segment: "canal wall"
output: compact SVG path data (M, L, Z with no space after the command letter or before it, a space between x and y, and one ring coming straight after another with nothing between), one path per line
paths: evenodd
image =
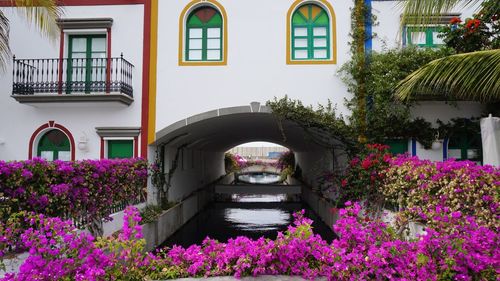
M152 251L164 242L169 237L179 229L199 212L203 210L209 203L213 201L213 186L212 186L193 192L190 196L180 202L171 208L163 212L156 221L142 225L142 233L146 241L145 250L148 251Z

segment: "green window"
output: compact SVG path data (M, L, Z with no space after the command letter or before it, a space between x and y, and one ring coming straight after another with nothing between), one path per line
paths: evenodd
M196 9L192 12L190 14L187 19L186 38L186 44L185 57L187 61L221 61L223 49L222 48L223 30L222 26L223 22L221 14L215 9L209 6L205 6Z
M400 139L393 139L385 141L387 142L384 143L389 146L389 151L394 155L400 154L404 154L408 152L408 140Z
M37 150L37 156L45 159L50 161L55 160L71 161L71 149L70 142L68 138L64 133L57 129L53 129L44 134L40 139L38 143Z
M292 34L291 38L292 50L292 60L326 60L331 58L330 49L330 21L327 12L319 6L314 4L307 4L298 8L294 13L292 17Z
M71 90L88 93L92 90L100 87L105 88L107 55L106 47L106 35L101 34L97 35L69 35L67 77L68 83L68 94Z
M133 158L134 154L133 153L134 148L133 144L133 140L109 140L107 141L108 145L108 159L122 158Z
M429 48L435 48L444 45L442 38L437 37L440 33L440 27L436 26L431 27L427 27L423 28L415 27L406 27L406 39L407 45L411 46L415 46Z
M448 158L454 158L458 160L468 160L478 162L480 165L482 161L482 140L480 134L476 135L463 133L457 135L450 138L448 146Z

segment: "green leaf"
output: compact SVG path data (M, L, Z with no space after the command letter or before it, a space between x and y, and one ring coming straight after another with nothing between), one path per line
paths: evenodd
M430 97L443 96L450 99L459 99L473 101L489 102L500 101L500 50L487 50L450 56L432 61L411 74L397 85L395 97L403 101L408 101L416 96L423 97Z

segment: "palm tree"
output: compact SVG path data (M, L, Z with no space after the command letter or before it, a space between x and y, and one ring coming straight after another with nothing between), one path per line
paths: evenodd
M448 98L487 102L500 101L500 50L496 50L480 51L454 55L433 61L414 72L401 82L396 89L396 98L403 100L408 100L417 95L444 96ZM410 18L412 23L421 24L432 22L435 18L433 15L444 13L459 5L474 5L484 1L476 0L408 0L403 2L404 8L402 19L402 24ZM500 2L493 2L496 10L500 9Z
M52 39L56 39L59 31L56 21L63 13L63 9L57 6L57 0L9 0L12 7L16 7L17 11L26 18L27 22L34 25L40 31L42 35ZM0 10L0 68L5 68L6 65L11 55L9 44L9 20L5 14L5 10Z

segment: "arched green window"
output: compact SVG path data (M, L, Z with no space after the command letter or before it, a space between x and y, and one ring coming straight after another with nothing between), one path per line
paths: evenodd
M212 7L208 6L203 6L192 11L187 18L186 39L186 54L185 52L186 61L221 61L223 54L223 20L219 11Z
M292 60L327 60L331 58L330 49L331 40L330 35L330 20L326 11L321 7L315 4L305 4L297 9L293 14L292 19Z
M70 142L68 138L61 130L54 129L45 133L40 139L38 143L37 150L37 156L45 159L50 161L55 160L71 161L71 147Z
M458 160L468 160L478 162L478 164L482 164L482 140L480 134L472 134L463 132L465 133L457 134L451 137L448 144L448 158L454 158Z

